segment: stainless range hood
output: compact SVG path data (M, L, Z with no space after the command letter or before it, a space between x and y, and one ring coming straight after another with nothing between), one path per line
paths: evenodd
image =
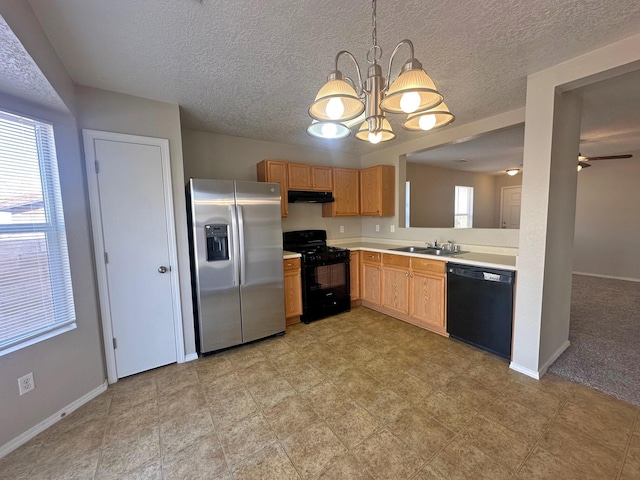
M298 191L288 190L288 203L299 203L303 202L310 203L330 203L335 201L332 192L306 191Z

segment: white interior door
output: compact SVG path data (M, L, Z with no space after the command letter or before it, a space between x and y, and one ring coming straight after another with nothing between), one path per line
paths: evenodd
M104 132L85 132L85 149L87 154L88 174L96 192L92 191L92 213L95 237L99 237L96 248L106 349L113 355L116 379L178 361L178 347L182 340L177 289L177 270L175 260L175 234L172 228L173 221L170 186L167 193L167 181L170 177L167 149L157 144L158 140L127 136L127 142ZM96 168L89 170L90 160L94 160ZM108 138L99 138L101 133ZM104 266L100 265L104 256Z
M502 187L501 206L501 218L500 222L501 228L512 229L520 229L521 195L522 186Z

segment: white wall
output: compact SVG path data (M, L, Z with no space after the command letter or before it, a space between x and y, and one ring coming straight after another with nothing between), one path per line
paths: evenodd
M257 181L256 164L265 159L283 160L294 162L350 168L360 168L360 156L328 150L241 138L188 129L183 129L182 134L185 178L207 178ZM303 229L325 229L329 239L357 237L361 236L361 217L323 218L320 204L289 204L289 216L281 222L284 231ZM344 226L344 233L340 233L340 226Z
M524 168L519 262L513 342L512 368L533 376L541 376L568 344L568 330L570 307L571 275L576 204L576 183L575 158L579 142L579 109L571 97L560 93L640 68L640 35L636 35L557 65L528 77L524 153Z
M640 256L638 250L640 242L640 190L637 183L640 178L640 151L635 151L632 159L624 159L592 162L592 167L582 170L578 175L577 203L576 211L573 268L575 272L640 280Z
M185 197L181 131L178 105L150 100L123 94L85 87L77 87L76 92L77 96L78 122L80 128L169 139L174 209L176 227L178 265L184 333L185 351L187 355L195 354L195 339L192 307Z
M499 228L500 190L496 185L499 176L485 173L470 172L438 167L418 163L406 162L407 181L411 181L410 194L410 224L415 227L431 227L452 228L454 223L455 204L455 186L468 186L473 188L473 228ZM494 220L498 212L498 221Z
M0 448L9 442L104 383L106 377L104 367L95 279L87 196L77 126L72 117L44 110L21 101L0 95L0 108L53 122L59 170L77 325L76 329L0 357ZM33 371L36 389L21 397L18 393L17 378Z

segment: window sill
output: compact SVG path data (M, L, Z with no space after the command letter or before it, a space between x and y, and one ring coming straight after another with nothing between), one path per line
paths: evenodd
M77 326L75 322L58 327L57 327L33 337L27 339L18 343L0 349L0 357L19 350L26 347L40 342L75 329Z

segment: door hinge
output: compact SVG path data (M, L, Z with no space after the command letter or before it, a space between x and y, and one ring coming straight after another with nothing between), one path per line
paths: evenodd
M108 264L109 262L108 257L108 253L106 252L104 252L104 260L105 264Z
M113 347L115 349L117 349L117 341L115 337L113 339L112 337Z
M94 162L95 167L95 171L97 175L99 172L99 162L97 161Z

